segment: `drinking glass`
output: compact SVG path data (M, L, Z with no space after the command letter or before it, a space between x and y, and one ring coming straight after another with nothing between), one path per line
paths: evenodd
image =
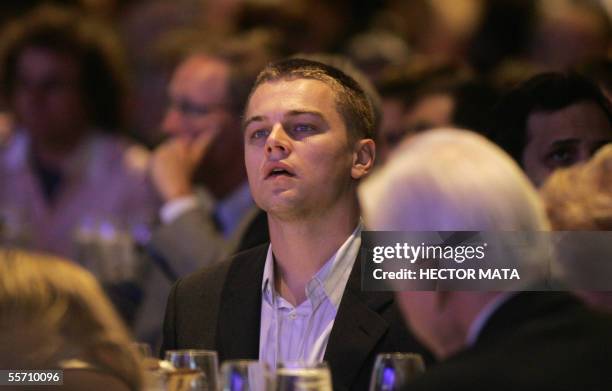
M221 367L222 391L273 391L273 377L267 365L263 362L252 360L228 360L223 363Z
M325 362L315 364L299 362L280 362L276 374L276 391L332 391L332 386L330 370Z
M218 391L218 360L216 351L202 350L170 350L165 352L165 360L169 362L176 368L177 372L182 373L200 372L201 376L197 380L199 386L192 388L204 391Z
M370 383L369 391L396 391L400 390L417 376L425 371L424 361L420 355L415 353L382 353L377 356Z

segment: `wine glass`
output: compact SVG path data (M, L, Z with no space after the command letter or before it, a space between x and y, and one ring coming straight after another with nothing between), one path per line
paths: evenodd
M382 353L377 356L370 383L369 391L396 391L400 390L417 376L425 371L424 361L420 355L415 353Z
M276 391L332 391L331 373L326 362L317 363L296 362L280 362L276 372Z
M165 360L169 362L176 368L177 372L185 374L186 373L198 372L202 375L197 379L199 386L193 388L205 391L218 391L218 359L216 351L204 350L170 350L165 352Z
M223 363L221 367L222 391L271 391L273 388L273 377L267 365L263 362L252 360L228 360Z

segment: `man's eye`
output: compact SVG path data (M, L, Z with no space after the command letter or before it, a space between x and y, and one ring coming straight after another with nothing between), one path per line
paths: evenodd
M315 127L311 125L307 124L296 124L293 129L294 129L294 131L298 133L311 132L315 130Z
M576 154L572 150L566 149L560 149L551 152L548 157L548 159L551 163L553 167L564 167L572 165L576 162Z
M263 138L267 136L269 132L268 133L267 129L260 129L253 131L251 134L251 139L259 139Z

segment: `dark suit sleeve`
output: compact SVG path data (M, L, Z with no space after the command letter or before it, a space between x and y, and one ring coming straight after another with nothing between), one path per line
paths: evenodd
M163 339L159 354L160 358L164 358L165 351L172 350L177 348L176 333L176 298L178 287L181 282L180 278L172 287L167 302L163 326Z
M165 350L180 349L216 349L216 335L221 294L223 290L225 281L232 259L207 268L202 269L184 278L178 280L173 286L168 298L164 322L161 355Z

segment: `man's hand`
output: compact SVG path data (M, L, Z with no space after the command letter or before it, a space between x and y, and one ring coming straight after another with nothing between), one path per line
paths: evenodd
M217 132L216 130L210 130L200 134L193 139L185 137L174 137L159 146L154 152L151 164L151 178L157 190L166 202L185 196L193 194L192 176L200 163L203 159Z

